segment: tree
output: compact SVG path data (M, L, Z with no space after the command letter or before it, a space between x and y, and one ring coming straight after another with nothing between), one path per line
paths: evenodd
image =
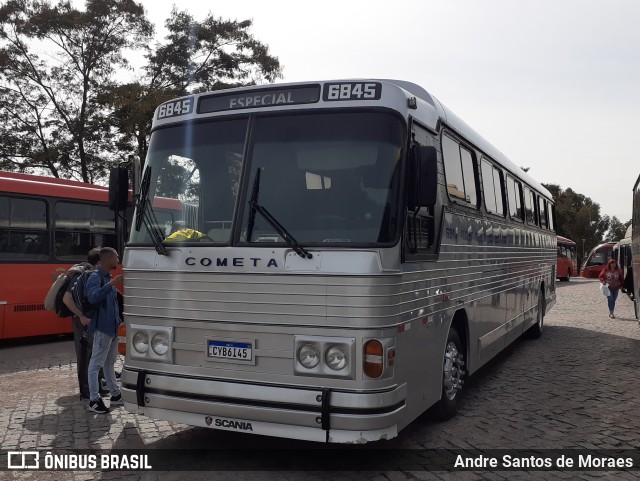
M112 87L103 98L104 103L114 109L111 118L119 134L118 146L122 149L135 149L141 159L145 159L153 112L158 105L172 98L199 92L272 81L280 77L282 69L277 58L270 55L268 47L257 40L248 32L252 24L250 20L232 21L214 17L211 13L202 21L196 21L191 14L174 8L165 25L169 32L164 41L149 51L143 77L134 82Z
M150 46L154 28L146 17L143 6L133 0L85 0L84 9L75 8L70 0L63 0L53 5L49 0L9 0L0 5L0 169L28 172L48 171L55 177L74 178L89 182L102 178L109 166L135 152L145 158L153 113L159 104L174 97L202 91L274 80L282 75L278 58L269 55L268 47L250 35L251 21L228 21L209 15L202 21L196 21L190 14L174 9L166 23L169 33L164 41ZM126 51L141 51L147 63L136 69L140 77L122 79L129 66L125 56Z
M558 184L542 184L551 192L555 205L556 231L559 235L572 239L579 247L579 252L583 247L586 253L597 245L601 243L605 234L609 228L611 221L607 215L601 217L599 204L593 202L590 198L575 192L570 188L563 190Z
M3 137L10 141L1 149L3 167L12 166L17 170L26 171L36 168L46 168L57 178L64 171L64 176L77 177L88 183L103 174L112 151L110 129L105 128L105 113L96 100L101 88L112 80L114 71L128 64L122 53L127 49L141 47L147 43L154 28L145 17L143 7L132 0L86 0L85 10L78 10L67 0L53 6L45 0L10 0L0 8L0 81L2 85L1 107L8 112L8 120L3 129Z
M625 236L627 228L631 225L631 220L627 221L626 223L622 223L616 216L612 216L610 223L610 226L605 239L608 242L617 242L623 239Z

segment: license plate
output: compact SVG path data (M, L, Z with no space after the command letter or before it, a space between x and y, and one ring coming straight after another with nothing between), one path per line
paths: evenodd
M208 343L208 356L215 358L238 360L248 361L252 360L252 344L248 343L240 343L223 341L209 340Z

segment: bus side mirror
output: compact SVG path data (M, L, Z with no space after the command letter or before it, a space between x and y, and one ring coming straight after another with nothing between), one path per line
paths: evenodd
M129 179L128 170L125 168L119 167L121 168L115 168L110 170L109 182L109 191L108 208L116 212L125 210L127 206L128 197Z
M434 146L423 146L415 145L411 148L409 178L408 177L409 199L409 208L412 210L422 207L431 207L436 204L437 194L437 152Z

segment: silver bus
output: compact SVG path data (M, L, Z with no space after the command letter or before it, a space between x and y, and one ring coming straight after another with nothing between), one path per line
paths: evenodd
M191 95L161 104L155 112L147 159L141 176L137 207L123 262L125 281L126 357L122 375L122 393L127 410L153 418L216 429L323 442L358 443L391 438L431 406L443 419L454 415L465 379L525 332L537 338L542 333L545 314L555 302L556 242L552 198L549 192L418 85L397 80L350 80L255 86ZM161 222L153 209L157 197L179 201L180 222Z

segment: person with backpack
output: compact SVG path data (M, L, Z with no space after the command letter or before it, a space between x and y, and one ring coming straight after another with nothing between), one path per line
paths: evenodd
M99 393L99 382L98 375L100 368L103 368L108 388L111 394L110 401L110 406L123 405L122 397L116 382L114 366L116 360L118 337L117 333L118 327L121 322L115 285L122 280L122 274L111 278L110 271L115 270L119 263L118 253L115 249L103 246L100 250L100 262L97 269L87 276L85 295L86 301L95 307L89 326L89 335L93 335L93 347L88 369L88 379L90 395L89 410L101 414L108 413L109 409L105 405ZM83 311L87 311L86 307Z
M80 393L80 400L89 399L88 372L88 364L91 356L92 340L87 331L90 319L86 317L76 305L72 296L72 290L76 279L82 273L77 273L74 275L69 275L69 281L62 300L72 314L72 323L77 364L77 374ZM100 259L100 248L93 248L88 254L85 266L85 270L94 270Z

